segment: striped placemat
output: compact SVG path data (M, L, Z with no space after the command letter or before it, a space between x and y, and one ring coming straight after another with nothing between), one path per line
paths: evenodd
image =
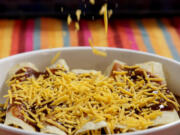
M74 23L68 26L66 22L58 19L50 18L43 18L23 20L8 20L6 19L0 20L0 58L19 53L24 52L41 49L62 47L85 46L89 46L88 39L90 38L94 41L94 46L105 46L123 48L145 51L158 54L163 56L180 60L180 17L175 17L173 18L164 18L156 19L152 18L144 19L132 19L110 20L108 29L108 33L106 36L104 29L103 21L101 20L92 21L82 20L80 22L80 30L78 31L75 30Z

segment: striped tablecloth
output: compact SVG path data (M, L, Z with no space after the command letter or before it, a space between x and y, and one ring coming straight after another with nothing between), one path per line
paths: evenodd
M175 17L173 18L162 18L156 19L152 18L144 19L131 19L111 20L109 23L108 33L106 36L104 29L103 21L101 20L92 21L82 20L80 22L80 30L76 31L73 24L68 27L66 22L58 19L50 18L43 18L23 20L8 20L6 19L0 20L0 58L19 53L24 52L41 49L62 47L85 46L89 46L88 40L90 37L93 41L95 46L105 46L131 49L150 52L151 53L155 53L163 56L180 60L180 17Z

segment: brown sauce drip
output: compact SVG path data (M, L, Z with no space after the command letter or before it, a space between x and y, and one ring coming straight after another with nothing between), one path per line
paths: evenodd
M7 110L7 111L12 113L13 116L24 121L26 123L30 125L36 129L36 131L40 131L41 130L37 127L36 123L34 123L26 119L25 118L23 114L22 112L21 114L21 110L23 109L26 110L27 109L24 103L21 101L13 99L12 103ZM19 104L13 103L16 101L21 102L21 104ZM31 115L27 113L27 114L30 118L34 119ZM32 112L34 113L33 110Z
M112 69L110 76L112 76L114 79L116 74L113 73L113 71L127 71L128 72L127 75L131 77L132 80L136 81L137 80L137 76L141 76L145 81L145 76L143 71L144 71L143 69L136 67L138 68L128 68L124 67L121 65L117 63L115 63ZM147 71L144 72L146 72L150 79L151 78L159 78L155 75L154 75L151 73ZM152 81L157 83L159 84L162 84L162 81ZM134 75L132 74L134 71Z
M22 69L18 70L15 74L17 75L18 74L24 73L24 75L16 77L14 77L10 80L14 80L15 79L20 81L24 81L28 78L34 76L36 78L38 78L41 74L45 79L49 77L49 75L48 71L40 72L38 72L33 69L29 67L24 67L25 71ZM49 70L53 73L51 74L54 74L58 71L60 70L63 71L62 69L51 69ZM66 72L65 70L64 72Z
M22 120L26 123L30 125L36 129L36 131L40 131L41 130L37 127L36 123L34 123L26 119L25 118L23 114L22 115L21 110L26 106L22 103L21 105L17 104L19 105L15 104L13 104L8 108L8 112L11 112L13 116ZM31 117L33 116L30 116L28 113L27 116L28 114L30 118L35 119Z
M24 117L22 113L21 114L22 106L23 105L20 105L12 104L10 108L9 107L8 112L11 112L13 116L22 120L24 120Z
M22 102L22 104L10 104L12 105L8 108L8 112L11 112L13 116L20 119L33 126L35 125L35 124L27 120L25 120L24 116L21 112L22 109L26 107L25 106Z
M122 71L123 69L123 68L120 64L116 63L113 65L113 66L112 70L110 74L110 77L111 75L114 79L115 77L115 73L114 75L113 71Z
M167 111L171 111L175 108L173 104L168 102L167 101L167 105L165 106L161 104L161 102L158 104L156 104L152 106L151 107L152 110L156 110Z

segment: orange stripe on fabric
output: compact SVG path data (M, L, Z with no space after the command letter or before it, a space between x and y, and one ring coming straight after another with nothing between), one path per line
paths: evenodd
M161 20L166 27L167 31L170 33L172 41L173 41L173 43L180 54L180 39L178 34L176 30L170 23L171 22L167 21L169 20L164 18L162 19Z
M41 26L40 35L41 45L41 49L45 49L49 47L49 35L48 34L51 28L49 28L50 25L53 26L51 25L53 24L49 24L48 18L42 18L41 21Z
M3 58L1 57L6 57L10 55L11 50L12 36L13 29L14 25L14 21L10 20L1 20L0 23L0 38L1 36L0 45L0 57Z
M44 18L40 21L42 22L41 27L41 47L42 49L49 48L53 48L62 47L63 45L63 41L62 28L62 24L60 20L56 19L46 18Z
M165 40L162 32L160 28L159 28L155 19L142 19L142 22L145 28L148 33L151 43L156 53L162 56L166 56L167 57L172 58L172 56L167 44Z
M132 30L133 34L137 44L140 51L145 51L146 53L147 50L143 40L141 32L136 23L136 21L132 20L130 22L130 26Z
M12 42L11 51L11 55L17 54L19 50L19 43L20 39L19 41L20 36L20 32L21 22L20 20L16 20L14 23L14 27L12 37Z
M92 39L94 46L104 46L104 47L108 46L107 41L107 35L106 35L104 26L101 20L97 20L95 21L88 21L88 26L90 30L92 37Z
M69 24L69 31L70 35L69 33L70 37L70 45L74 46L78 46L78 33L75 29L75 24L73 21L70 26Z

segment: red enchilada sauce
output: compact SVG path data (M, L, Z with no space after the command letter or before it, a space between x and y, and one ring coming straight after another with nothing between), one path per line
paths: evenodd
M30 77L35 76L33 77L38 78L41 74L44 78L48 78L49 76L49 74L47 70L43 72L39 72L29 67L24 67L24 71L23 69L20 69L14 74L18 75L16 74L20 74L24 73L25 74L21 76L13 77L11 80L17 79L15 80L23 81ZM54 74L58 71L60 70L64 72L67 72L65 70L59 69L50 69L51 73Z

